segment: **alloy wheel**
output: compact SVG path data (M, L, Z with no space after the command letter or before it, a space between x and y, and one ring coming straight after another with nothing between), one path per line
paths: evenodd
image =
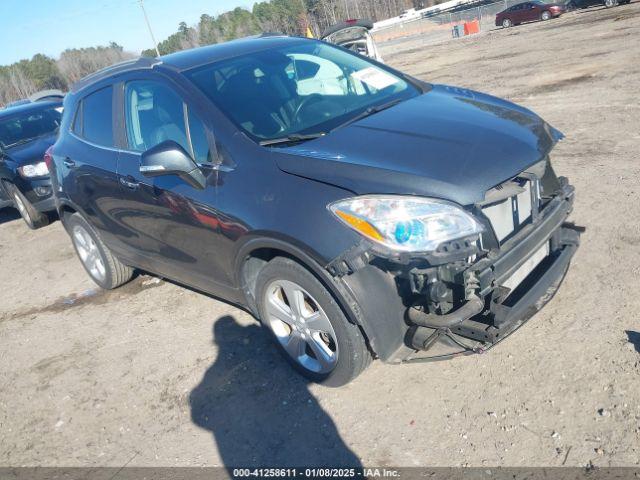
M266 288L265 301L267 317L264 321L271 330L286 353L296 362L309 371L322 374L330 372L335 368L338 360L338 350L336 334L327 316L314 298L300 286L290 281L284 280L275 280Z
M511 22L509 19L504 19L502 23L502 26L506 28L510 27L512 23Z
M14 194L14 202L19 212L22 216L26 218L28 215L27 209L22 200L18 194Z
M79 225L73 227L73 241L79 256L84 266L94 278L100 282L104 282L106 275L106 270L105 265L97 245L92 236L88 233L86 229Z
M544 12L543 12L541 16L542 20L549 20L550 16L550 13L546 11Z

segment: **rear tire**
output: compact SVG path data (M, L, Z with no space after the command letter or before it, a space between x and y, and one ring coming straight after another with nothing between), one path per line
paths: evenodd
M49 217L44 213L38 211L33 205L16 186L10 183L5 183L4 185L5 189L12 199L16 208L29 228L34 230L49 225Z
M65 222L65 226L72 240L73 245L84 268L95 283L105 289L113 289L122 285L130 280L133 275L133 269L119 261L110 251L90 224L79 213L73 213Z
M291 365L304 376L314 382L333 387L345 385L358 376L371 363L372 358L359 327L349 322L342 310L331 294L315 276L299 263L287 258L277 257L269 262L259 273L256 284L256 296L259 314L262 324L273 338L280 352Z
M511 20L507 18L504 18L502 22L502 27L504 28L508 28L512 26L513 26L513 24Z

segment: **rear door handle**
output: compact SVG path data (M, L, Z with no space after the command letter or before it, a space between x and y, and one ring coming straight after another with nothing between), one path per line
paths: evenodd
M63 162L66 167L69 168L75 168L76 166L76 165L75 161L74 161L68 157L66 158L65 158Z
M119 179L120 184L129 189L134 190L138 188L139 187L139 183L135 181L135 180L132 176L128 176L124 177L120 176Z

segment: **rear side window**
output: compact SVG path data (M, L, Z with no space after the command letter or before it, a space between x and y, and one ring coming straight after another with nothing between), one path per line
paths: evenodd
M79 102L78 105L75 116L73 126L73 132L77 135L81 137L82 135L82 102Z
M76 119L74 127L74 132L80 135L87 140L101 146L113 146L113 135L112 102L113 88L110 86L93 93L84 98ZM78 132L78 123L82 124Z

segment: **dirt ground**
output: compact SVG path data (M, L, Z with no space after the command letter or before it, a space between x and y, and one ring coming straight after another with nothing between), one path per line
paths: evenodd
M640 274L640 2L608 10L598 8L569 14L559 19L427 46L417 37L382 46L387 62L428 81L464 86L502 96L530 107L567 135L552 154L558 174L567 175L578 190L573 221L587 228L564 285L548 306L510 338L488 353L439 363L393 366L375 362L359 379L342 389L328 389L305 383L279 357L250 315L212 298L144 275L123 288L107 293L96 290L81 267L59 222L33 233L9 210L0 211L0 465L97 466L295 465L357 463L369 466L560 466L632 466L640 464L640 330L638 284Z

